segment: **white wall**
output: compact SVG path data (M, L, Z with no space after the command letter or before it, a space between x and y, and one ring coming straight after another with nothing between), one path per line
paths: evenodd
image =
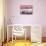
M43 35L43 37L46 36L46 32L45 34L46 30L46 0L7 0L7 9L8 7L7 12L8 18L7 16L8 20L8 24L12 24L9 22L11 21L13 25L13 23L16 24L38 24L42 25ZM33 5L33 14L31 15L20 15L19 12L20 8L19 10L20 7L20 4L24 4L25 5L30 4L28 5ZM10 21L8 17L12 18ZM45 28L44 29L44 27L45 27Z

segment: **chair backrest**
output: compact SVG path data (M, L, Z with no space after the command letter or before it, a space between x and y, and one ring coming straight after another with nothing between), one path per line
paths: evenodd
M12 32L13 30L12 34L13 32L13 35L18 36L22 36L23 35L25 31L24 32L23 26L19 25L16 25L14 26Z

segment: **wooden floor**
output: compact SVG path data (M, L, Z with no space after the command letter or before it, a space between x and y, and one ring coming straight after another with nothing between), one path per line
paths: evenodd
M6 43L2 46L46 46L46 43L31 43L30 41L18 40L14 41L16 40L12 41L14 42L11 41L7 43Z
M12 43L12 41L7 42L9 43L4 42L6 43L2 46L46 46L46 37L42 37L42 41L43 43L38 44L40 43L31 43L31 41L26 40L28 41L20 40L16 40L15 42L15 39Z
M16 40L16 41L11 42L13 41L11 41L7 43L6 43L2 46L31 46L31 42L29 41L20 40Z

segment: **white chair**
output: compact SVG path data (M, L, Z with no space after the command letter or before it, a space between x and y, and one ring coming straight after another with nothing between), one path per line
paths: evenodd
M13 41L13 36L15 36L15 40L16 40L16 36L23 36L25 32L23 28L23 26L19 25L14 25L13 29L12 30L12 43Z

